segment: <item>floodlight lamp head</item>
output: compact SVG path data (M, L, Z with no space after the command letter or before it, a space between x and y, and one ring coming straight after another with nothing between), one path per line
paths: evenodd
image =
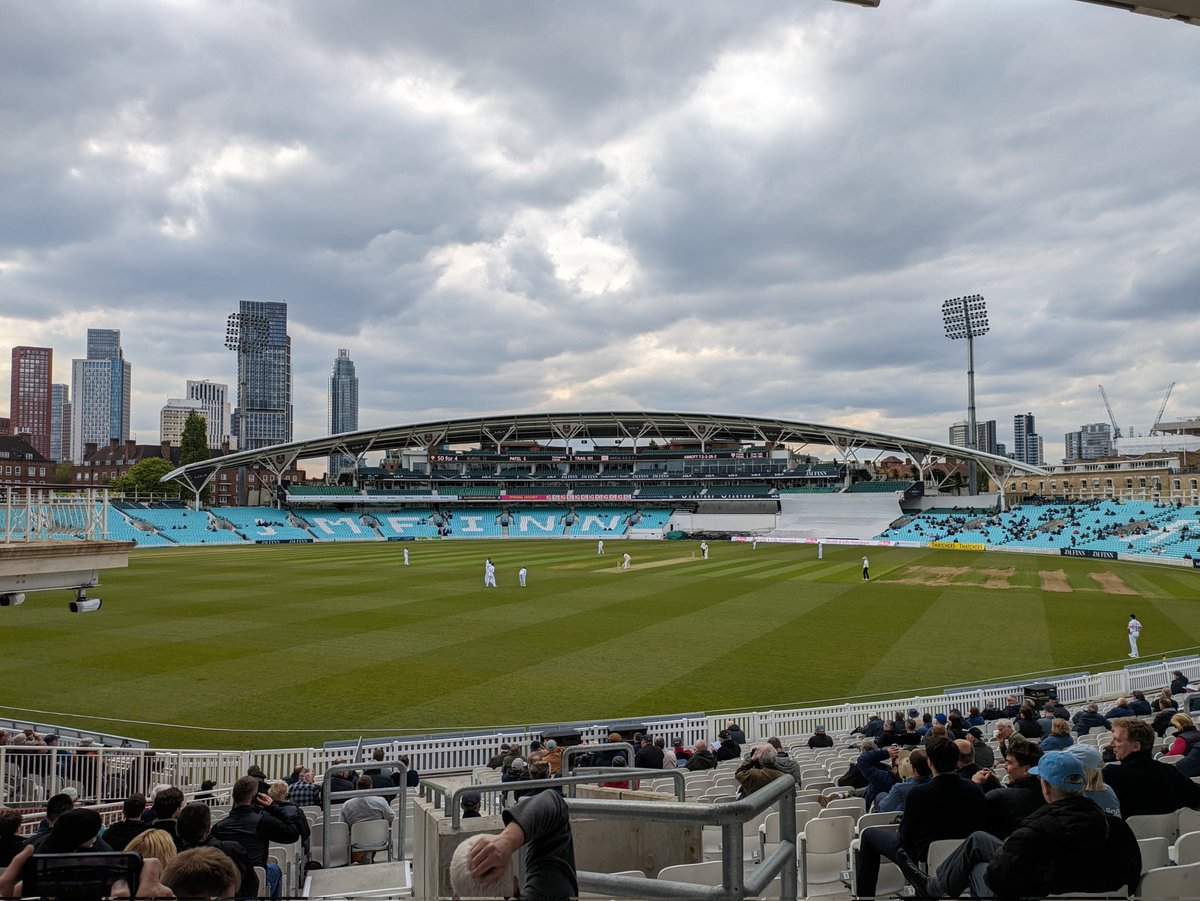
M70 602L68 606L71 613L85 613L96 612L101 609L102 601L98 598L86 598L81 596L80 598L74 601Z

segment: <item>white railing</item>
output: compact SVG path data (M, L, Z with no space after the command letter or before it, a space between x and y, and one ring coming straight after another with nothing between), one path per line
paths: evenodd
M539 729L525 731L403 739L381 738L364 741L356 756L357 743L314 748L292 748L240 751L90 747L64 736L61 749L0 746L0 804L37 805L68 786L76 789L81 800L98 803L119 801L132 792L150 793L157 784L168 783L195 794L208 779L225 790L252 765L258 765L269 778L285 778L299 765L322 773L337 760L368 767L372 751L380 746L389 760L404 754L418 773L465 772L487 764L505 742L524 744L543 735ZM711 741L731 720L737 722L752 743L774 736L785 739L809 736L819 724L831 732L848 731L864 723L870 713L914 709L935 714L984 706L987 700L1002 708L1010 694L1020 694L1021 684L1045 681L1055 684L1060 702L1076 705L1126 695L1136 689L1153 694L1169 685L1172 671L1180 670L1191 680L1200 679L1200 655L1183 658L1136 663L1120 670L1062 676L1033 676L1021 683L995 685L946 693L777 710L647 717L641 720L648 734L682 738L687 747L702 738ZM571 728L584 742L603 742L611 729L605 724L577 724Z

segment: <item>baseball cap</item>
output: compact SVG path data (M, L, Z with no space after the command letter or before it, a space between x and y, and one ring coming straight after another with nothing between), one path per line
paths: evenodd
M920 711L916 708L910 708L908 711L908 716L911 718L916 718L920 715Z
M1079 761L1085 770L1094 769L1100 769L1103 763L1102 755L1096 747L1084 744L1076 744L1069 747L1062 752L1070 755Z
M823 725L817 725L814 731L819 734L824 734L826 730Z
M943 725L947 724L948 720L947 715L939 713L934 716L934 720L938 723Z
M1049 784L1071 792L1083 792L1086 783L1086 779L1082 763L1072 755L1062 752L1049 752L1041 757L1036 766L1030 769L1030 774L1035 775Z
M552 739L548 739L545 744L545 748L548 750L554 750L558 747L556 741Z
M718 734L718 738L721 740L730 740L731 736L730 732L727 730L721 730Z
M512 770L524 770L528 763L522 758L517 757L513 760L510 766Z

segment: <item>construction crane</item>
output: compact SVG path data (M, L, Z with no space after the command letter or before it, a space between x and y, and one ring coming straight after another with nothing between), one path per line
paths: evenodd
M1106 392L1102 384L1098 386L1106 408L1109 418L1113 428L1113 438L1116 439L1122 438L1121 430L1116 420Z
M1158 411L1158 413L1150 431L1151 435L1157 434L1158 427L1164 414L1168 402L1176 383L1173 381L1168 388Z

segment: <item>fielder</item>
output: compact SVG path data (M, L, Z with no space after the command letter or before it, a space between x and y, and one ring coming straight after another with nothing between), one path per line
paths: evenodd
M407 548L403 548L403 565L407 567L409 564L409 552Z
M818 543L818 560L823 560L823 541L819 540Z
M489 557L485 562L485 566L484 587L498 587L495 576L495 567Z
M700 545L700 549L702 554L702 559L707 560L709 555L709 549L708 545L706 541L702 541Z
M1130 649L1129 658L1139 658L1138 641L1140 634L1142 625L1134 613L1131 613L1127 627Z
M518 572L519 586L523 588L526 587L527 570L525 567L521 567Z
M623 570L629 570L631 567L631 557L629 553L625 553L623 556L622 567Z
M869 563L868 559L865 555L862 559L862 577L863 581L870 582Z
M599 539L597 543L597 555L605 555L604 547L604 543L603 539Z

